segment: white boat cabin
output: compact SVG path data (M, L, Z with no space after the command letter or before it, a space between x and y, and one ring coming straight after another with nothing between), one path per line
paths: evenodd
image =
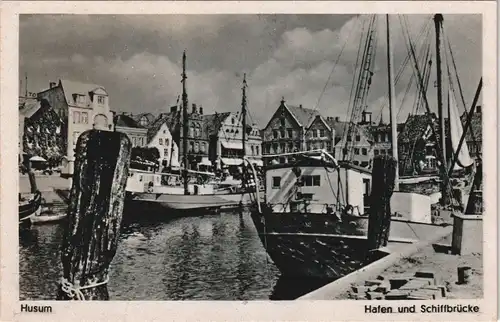
M134 169L130 169L126 187L126 192L139 193L147 193L170 194L180 195L184 194L184 188L181 180L181 176L177 174L163 173L154 172ZM212 184L190 184L188 186L188 190L191 195L199 195L214 194L214 188Z
M369 203L364 199L370 195L371 181L371 174L370 170L357 166L345 163L338 164L335 160L321 159L310 157L302 156L293 163L271 165L267 166L265 175L266 181L266 204L271 207L273 212L291 212L320 213L339 212L347 205L351 205L353 214L358 215L365 214L365 206Z

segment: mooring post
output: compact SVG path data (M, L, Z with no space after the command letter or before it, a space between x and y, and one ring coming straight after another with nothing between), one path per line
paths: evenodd
M110 264L116 252L122 219L124 203L126 183L128 175L131 146L130 140L124 133L95 130L83 132L77 141L75 166L68 210L67 225L63 237L61 258L63 266L63 275L57 296L57 300L109 300L107 285Z
M367 245L369 253L374 250L387 245L390 230L391 214L390 200L394 190L397 162L394 157L387 155L380 155L374 158L372 172L372 186L370 199L371 203L370 208L368 232L368 241Z

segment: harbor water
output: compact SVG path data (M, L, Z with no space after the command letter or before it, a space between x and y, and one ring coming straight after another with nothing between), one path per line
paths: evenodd
M265 300L270 299L285 300L295 298L311 290L315 283L293 280L279 279L279 272L267 255L259 239L249 214L233 212L201 217L189 217L167 220L142 214L133 216L133 220L125 220L123 226L117 252L112 262L108 287L111 300ZM64 223L33 226L29 231L20 231L20 300L54 300L57 292L57 284L61 276L62 268L60 256L60 248Z

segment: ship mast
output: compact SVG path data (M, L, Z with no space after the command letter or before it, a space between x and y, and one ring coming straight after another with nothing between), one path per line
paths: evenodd
M443 16L442 14L436 14L434 18L436 37L436 59L437 93L437 105L439 120L439 126L440 144L442 151L442 159L441 161L443 166L442 169L447 169L446 164L447 164L446 151L445 124L444 119L443 98L442 91L443 87L442 80L441 57L441 52L442 48L441 39ZM446 205L448 201L447 190L447 173L442 173L441 201L442 205Z
M246 75L245 73L243 78L242 97L242 124L243 130L242 135L243 155L244 158L246 155L246 106L247 102L246 101L246 89L247 85L246 80Z
M182 85L183 90L182 95L182 102L183 106L182 117L183 120L182 125L182 138L183 156L183 160L184 166L183 173L184 195L188 195L188 163L187 144L188 126L187 122L188 116L187 110L188 106L188 99L186 89L186 78L187 80L186 71L186 52L184 50L182 60L182 66L183 70L182 75Z
M390 114L391 132L391 140L392 156L398 160L398 154L397 131L397 122L396 115L397 117L395 102L396 104L395 95L394 70L393 54L391 38L390 23L390 17L388 13L386 16L387 55L388 73L388 83L389 105ZM399 175L398 170L399 166L397 161L396 166L394 191L399 191Z

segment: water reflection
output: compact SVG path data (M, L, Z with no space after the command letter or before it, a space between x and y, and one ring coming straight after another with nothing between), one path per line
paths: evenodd
M261 244L249 215L234 213L223 213L218 215L167 220L153 220L149 217L143 215L140 221L127 219L124 223L117 252L111 266L109 289L111 299L116 300L265 300L270 298L279 273L275 266L267 259L267 255ZM62 225L35 226L29 231L20 235L20 299L55 299L58 280L62 271L59 252L62 233Z

